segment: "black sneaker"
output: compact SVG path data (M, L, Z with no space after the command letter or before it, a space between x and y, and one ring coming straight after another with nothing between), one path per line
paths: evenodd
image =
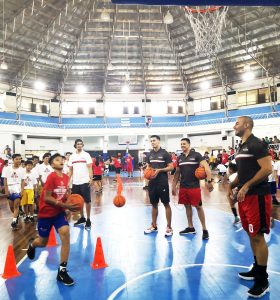
M17 228L17 222L15 221L14 220L11 224L11 228L14 230L18 229Z
M203 239L204 240L208 240L209 238L209 234L208 230L203 230L202 240Z
M84 217L80 217L82 218L78 219L76 223L74 223L74 226L78 226L83 224L86 223L86 219Z
M192 234L196 234L195 228L188 227L183 230L178 233L181 235Z
M253 265L253 267L247 272L242 272L238 273L239 278L246 280L254 280L255 278L255 265Z
M27 255L29 259L33 260L35 258L35 254L36 248L31 245L34 240L35 239L31 239L29 242L29 245L27 251Z
M86 230L90 230L91 228L91 223L90 219L87 219L86 221L85 228Z
M251 297L255 298L259 298L263 296L268 292L269 292L269 283L267 279L263 284L255 282L254 286L250 289L248 290L247 294Z
M35 221L34 216L30 216L29 219L31 223L35 223Z
M58 281L62 282L64 285L69 286L73 285L74 283L74 281L69 275L66 268L65 268L60 269L62 270L58 269L57 280Z

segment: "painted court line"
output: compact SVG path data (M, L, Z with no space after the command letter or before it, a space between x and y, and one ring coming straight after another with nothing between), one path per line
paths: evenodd
M143 274L133 279L128 281L124 284L115 290L107 299L108 300L114 300L124 289L128 288L128 286L138 281L151 275L166 271L166 270L170 270L183 269L194 267L218 267L216 266L227 267L240 268L247 269L250 267L248 266L237 265L225 264L189 264L187 265L180 265L168 267L151 271ZM280 272L272 271L268 270L268 272L273 274L280 275Z

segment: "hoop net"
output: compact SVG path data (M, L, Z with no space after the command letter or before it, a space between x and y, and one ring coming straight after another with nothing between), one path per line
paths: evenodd
M210 57L214 56L221 50L222 42L221 36L223 27L225 24L225 18L228 10L228 6L207 6L202 9L198 6L194 7L185 7L185 13L189 21L194 32L196 44L196 55L201 54Z

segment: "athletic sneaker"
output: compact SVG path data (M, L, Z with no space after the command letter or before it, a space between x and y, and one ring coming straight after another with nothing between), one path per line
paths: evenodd
M85 224L85 228L86 230L90 230L91 228L91 223L90 219L87 219Z
M196 234L196 232L195 228L191 227L193 228L189 227L186 228L178 233L181 235L192 234Z
M31 223L34 223L35 221L34 216L30 216L29 219Z
M255 278L255 265L253 265L253 267L247 272L242 272L238 273L238 275L241 279L248 280L254 280Z
M239 224L240 223L240 219L237 215L234 219L233 225L234 224Z
M202 240L203 239L204 240L208 240L209 239L209 235L208 230L203 230Z
M269 283L267 279L266 282L262 283L262 284L255 282L254 286L250 289L249 289L247 294L251 297L255 298L259 298L263 296L268 292L269 292Z
M29 244L28 250L27 251L27 255L29 259L33 260L35 257L35 250L36 248L32 246L32 241L33 243L34 239L30 239Z
M14 220L11 224L11 228L14 230L17 229L17 222L15 221Z
M58 281L62 282L64 285L69 286L73 285L74 283L74 281L69 275L66 268L65 268L60 269L62 270L58 269L57 280Z
M158 229L157 226L155 227L152 225L144 231L145 234L149 234L153 232L157 232Z
M166 228L165 237L168 237L173 235L173 231L172 228L168 227Z
M80 217L82 218L78 219L76 223L74 223L74 226L78 226L83 224L86 223L86 219L84 217Z
M29 218L30 217L26 216L24 218L24 223L28 223L29 222Z

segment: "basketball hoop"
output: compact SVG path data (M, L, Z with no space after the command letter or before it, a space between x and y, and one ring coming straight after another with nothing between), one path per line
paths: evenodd
M225 18L228 10L228 6L206 6L202 8L198 6L192 7L186 6L184 9L187 17L190 22L192 28L194 32L196 44L196 55L201 54L210 57L216 56L217 52L221 51L222 42L221 37L222 33L223 25L225 25Z

